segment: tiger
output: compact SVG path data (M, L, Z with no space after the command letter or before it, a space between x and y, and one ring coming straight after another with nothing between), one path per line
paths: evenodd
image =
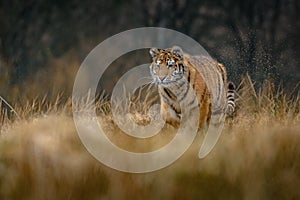
M199 128L207 128L210 122L216 124L221 115L233 113L235 109L234 94L235 87L232 81L227 84L227 73L224 65L209 57L201 55L197 56L193 56L183 52L183 50L178 46L173 46L172 48L160 49L154 47L150 49L150 54L153 62L150 65L150 73L154 82L158 87L158 92L160 100L160 114L167 123L177 128L180 126L180 123L183 113L189 114L198 107L199 109ZM213 117L214 121L210 121Z

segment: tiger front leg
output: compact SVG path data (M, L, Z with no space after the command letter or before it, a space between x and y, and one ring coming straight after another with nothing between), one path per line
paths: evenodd
M177 112L170 106L163 101L161 103L161 115L165 122L169 124L175 128L179 128L181 119L180 114L177 110Z

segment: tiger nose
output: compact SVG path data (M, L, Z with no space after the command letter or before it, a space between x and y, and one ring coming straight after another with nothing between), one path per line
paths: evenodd
M165 76L158 76L159 80L162 81L167 77Z

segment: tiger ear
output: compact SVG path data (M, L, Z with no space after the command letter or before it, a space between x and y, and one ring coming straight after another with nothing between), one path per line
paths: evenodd
M181 48L177 46L173 46L172 49L172 53L176 55L181 59L183 59L183 52Z
M156 57L158 55L159 51L157 48L151 48L149 52L152 58Z

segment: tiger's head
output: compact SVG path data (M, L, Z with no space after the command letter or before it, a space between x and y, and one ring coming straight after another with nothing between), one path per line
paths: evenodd
M177 46L167 49L163 49L151 48L150 50L150 54L152 58L152 63L150 66L150 72L155 83L159 85L168 85L180 81L178 80L182 80L185 74L187 69L184 66L184 57L183 52L181 48Z

